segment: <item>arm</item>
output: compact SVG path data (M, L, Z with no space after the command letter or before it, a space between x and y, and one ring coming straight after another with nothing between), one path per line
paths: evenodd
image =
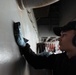
M56 55L55 57L55 55L51 55L47 56L45 55L41 56L43 55L38 55L33 52L30 47L29 44L25 44L27 45L24 47L19 47L20 51L22 51L22 55L23 54L30 65L37 69L53 69L55 60Z

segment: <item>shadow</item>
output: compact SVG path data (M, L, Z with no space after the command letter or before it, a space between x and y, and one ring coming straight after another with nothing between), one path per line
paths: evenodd
M14 63L12 75L24 75L26 63L26 61L24 57L25 56L21 56L19 60L18 60Z
M23 7L22 0L16 0L17 3L21 10L22 9L23 11Z

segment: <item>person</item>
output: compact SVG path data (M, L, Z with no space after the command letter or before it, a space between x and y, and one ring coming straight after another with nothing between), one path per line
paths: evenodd
M61 27L54 27L53 30L56 35L59 36L59 40L60 50L65 52L58 54L52 54L48 56L44 55L38 55L34 53L30 47L30 46L27 42L25 46L20 45L17 40L20 36L21 37L22 36L18 34L20 33L18 33L14 36L17 37L15 40L17 44L22 55L24 55L29 64L35 68L36 69L48 69L53 70L53 75L76 75L76 21L72 21L70 22L65 25ZM16 32L16 28L14 31Z

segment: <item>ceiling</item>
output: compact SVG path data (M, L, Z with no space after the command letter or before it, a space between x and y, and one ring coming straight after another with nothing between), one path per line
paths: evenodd
M41 30L39 28L41 27L41 25L45 25L43 27L46 26L47 28L45 29L50 30L55 25L55 26L59 26L59 20L60 20L60 2L57 2L53 4L40 8L33 9L37 24L39 30L38 31L41 32ZM47 40L48 41L52 40L51 36L50 38L47 37L47 38L44 39L49 39ZM47 29L48 28L48 29Z
M60 12L59 8L60 6L60 2L56 2L56 3L50 5L40 8L33 9L34 13L37 23L38 27L40 25L51 25L49 26L54 25L59 25L59 23L60 15L59 17Z

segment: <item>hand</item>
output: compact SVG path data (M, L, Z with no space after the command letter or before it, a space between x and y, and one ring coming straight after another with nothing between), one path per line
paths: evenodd
M23 47L19 46L19 50L21 55L25 55L23 54L27 53L27 51L30 51L30 46L27 42L25 47Z
M20 24L20 22L15 22L17 23L13 23L13 31L15 40L18 46L25 47L26 44L28 40L22 37L21 29Z

